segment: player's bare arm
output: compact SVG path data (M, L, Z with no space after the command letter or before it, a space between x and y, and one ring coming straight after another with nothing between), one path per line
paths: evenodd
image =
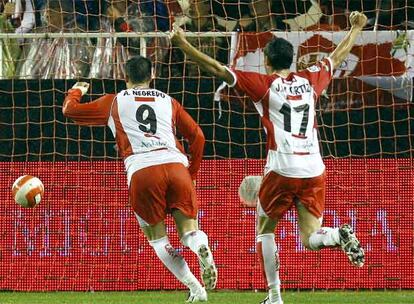
M235 80L232 74L222 65L219 62L203 53L198 50L188 42L182 29L175 24L170 36L171 41L174 45L178 47L194 62L203 70L212 75L219 78L229 84L233 84Z
M350 18L351 29L344 38L338 45L335 50L331 53L329 57L331 58L334 68L337 68L343 61L347 57L355 43L355 41L360 32L361 32L367 21L367 17L362 13L355 11L350 14L349 20Z

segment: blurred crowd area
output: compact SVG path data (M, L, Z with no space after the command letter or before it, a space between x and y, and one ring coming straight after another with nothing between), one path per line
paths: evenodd
M349 26L348 17L350 12L354 10L362 11L369 17L366 30L404 30L414 28L414 0L379 0L373 1L353 0L209 0L0 0L0 33L41 33L124 32L165 32L171 29L173 22L192 32L245 32L321 30L328 31L348 30ZM143 39L138 38L46 38L38 39L22 38L14 39L10 38L0 39L0 79L17 78L113 78L118 79L123 77L123 63L130 57L140 53L144 46L146 55L151 58L156 65L156 74L160 77L199 77L203 75L196 66L190 63L185 64L183 55L180 51L170 47L167 35ZM188 39L204 52L225 64L228 60L230 47L230 37L199 37Z

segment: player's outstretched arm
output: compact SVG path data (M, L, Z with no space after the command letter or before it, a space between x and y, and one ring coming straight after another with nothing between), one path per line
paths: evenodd
M331 58L334 68L336 68L343 62L350 52L352 48L359 33L361 32L367 21L367 17L362 13L355 11L350 14L350 19L351 29L344 38L338 45L335 50L331 53L329 57Z
M73 120L77 124L81 125L102 126L106 125L109 117L111 106L115 96L114 94L107 94L100 98L89 103L80 103L82 96L85 95L89 88L89 84L85 82L77 82L69 91L64 101L62 109L63 115Z
M222 65L219 62L212 58L199 51L186 40L184 31L176 25L174 25L170 37L172 43L178 47L193 61L203 70L211 75L219 78L229 84L233 84L235 80L232 74Z

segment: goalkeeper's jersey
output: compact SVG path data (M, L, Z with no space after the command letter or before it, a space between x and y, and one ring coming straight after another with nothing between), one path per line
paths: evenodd
M129 182L134 172L150 166L171 163L181 163L188 168L191 175L194 180L202 160L204 145L204 136L198 125L177 101L163 92L153 89L125 89L117 94L108 94L90 103L79 103L81 95L79 90L70 90L64 102L63 111L66 116L71 118L79 125L108 125L115 138L120 156L123 157ZM188 141L191 158L190 164L183 148L176 137L176 130Z
M320 153L317 130L317 122L315 116L315 104L318 97L328 85L332 77L332 63L329 57L304 70L296 73L291 73L285 78L275 74L265 75L259 73L234 70L228 70L233 74L235 82L229 85L239 91L246 93L252 100L261 117L263 126L267 135L267 148L268 152L265 173L272 170L286 177L303 178L315 177L322 174L325 169Z

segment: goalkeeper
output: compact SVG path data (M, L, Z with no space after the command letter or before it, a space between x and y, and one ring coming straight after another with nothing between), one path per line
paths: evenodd
M267 74L228 69L192 46L186 39L183 30L175 26L170 39L194 62L207 72L223 80L230 86L250 97L261 117L263 126L267 135L267 148L268 152L265 173L258 195L257 248L269 289L269 294L261 304L283 304L280 292L279 261L274 232L277 224L289 209L296 205L301 240L305 247L311 250L318 250L328 247L341 246L352 264L359 266L364 265L364 252L350 225L346 224L336 228L321 227L323 212L325 205L325 196L326 180L325 169L319 149L315 117L315 105L317 98L328 85L332 77L334 69L340 65L350 52L358 35L366 24L366 15L354 11L350 16L351 29L331 54L326 58L302 71L293 72L289 70L293 60L294 51L291 43L281 38L273 38L264 48L264 62Z
M137 55L126 62L125 68L127 89L115 94L108 94L90 103L80 103L82 96L87 92L89 84L84 82L76 83L68 93L63 105L63 114L79 125L100 126L109 126L114 135L121 156L123 157L127 173L130 202L141 228L158 257L162 262L190 291L187 302L207 301L206 289L216 288L217 272L206 234L198 228L197 218L198 206L194 185L202 158L205 138L199 126L175 99L160 91L150 88L152 65L149 59ZM169 242L164 221L167 213L172 213L181 242L198 256L205 289L193 274L182 256ZM188 140L191 159L190 164L183 149L176 137L176 130Z

